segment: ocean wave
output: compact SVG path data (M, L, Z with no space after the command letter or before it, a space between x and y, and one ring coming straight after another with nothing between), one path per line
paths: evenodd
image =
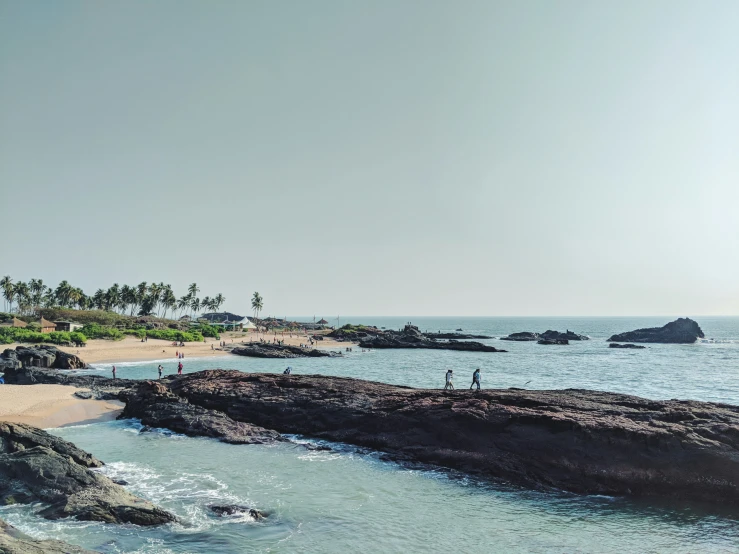
M173 356L167 357L168 358L150 360L136 361L108 362L102 363L90 363L90 370L100 371L107 370L111 370L114 364L116 368L127 367L132 367L163 364L178 361L182 361ZM224 356L189 357L184 360L191 361L215 360L224 359L230 359L233 357L224 355Z

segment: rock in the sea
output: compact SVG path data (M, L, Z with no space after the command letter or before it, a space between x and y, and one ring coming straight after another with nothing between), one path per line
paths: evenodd
M33 347L19 346L15 349L6 349L0 356L0 373L9 369L15 369L35 367L52 369L85 369L89 366L78 356L61 351L57 347L49 345L38 345Z
M0 520L0 554L95 554L94 552L57 540L38 540L30 537L2 520Z
M265 513L257 509L246 506L233 504L228 504L226 505L209 505L208 507L216 516L225 516L247 514L254 520L262 520L266 518Z
M505 337L501 337L500 341L501 340L522 342L531 341L537 341L539 338L539 334L534 332L519 332L517 333L513 333Z
M388 453L395 459L431 463L535 487L556 488L583 493L664 497L739 505L739 406L690 401L656 401L626 395L584 390L537 391L515 390L450 391L414 389L354 379L325 376L257 374L218 370L190 374L163 384L172 394L202 408L222 413L235 420L283 431L366 447ZM138 406L146 405L147 392L142 391ZM151 390L151 403L164 391Z
M544 345L568 345L570 340L565 339L557 338L540 338L537 342L537 344Z
M689 318L680 318L659 328L647 328L614 335L609 338L608 341L619 342L662 343L694 343L699 338L704 338L705 336L699 325L693 320Z
M191 403L187 400L173 394L162 381L145 381L139 383L135 389L124 392L122 396L126 402L126 406L119 419L130 417L139 418L144 426L166 428L190 436L203 436L215 438L223 442L235 444L259 444L272 443L285 440L275 431L240 421L234 420L222 412L212 411Z
M128 492L105 476L90 469L103 466L102 462L68 442L29 425L0 422L0 505L6 504L39 502L48 505L38 513L49 520L71 517L81 520L147 525L155 525L175 521L175 516Z
M646 348L644 345L628 344L610 343L609 346L610 348L627 349L642 349Z
M420 332L416 326L406 325L402 331L396 331L388 330L363 339L358 343L361 348L388 349L429 349L486 352L507 352L475 341L467 341L459 342L455 340L443 341L437 341Z
M492 336L473 334L468 334L455 332L451 333L443 333L440 332L436 333L424 333L424 336L431 339L447 339L458 340L481 339L492 339Z
M580 335L568 330L565 333L551 330L548 330L540 335L540 338L548 340L565 340L569 341L571 340L578 341L589 340L589 337L585 335Z
M314 349L302 348L298 346L283 345L279 345L267 343L250 343L252 344L239 345L230 349L230 352L237 355L261 358L288 358L311 357L340 357L342 353Z

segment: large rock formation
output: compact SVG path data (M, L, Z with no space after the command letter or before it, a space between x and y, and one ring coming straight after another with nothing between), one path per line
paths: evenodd
M529 332L523 332L513 333L505 337L501 337L501 340L524 342L525 341L539 341L539 344L568 344L569 339L578 341L585 340L589 340L589 337L585 335L580 335L568 330L565 332L561 332L552 330L548 330L543 333Z
M19 346L15 349L5 349L0 356L0 373L9 369L18 369L26 367L55 368L53 369L85 369L89 366L78 356L61 351L57 347L49 345L37 345L31 347Z
M46 518L55 519L71 517L83 520L144 525L156 525L176 520L173 515L130 493L101 474L89 469L103 466L102 462L70 443L31 426L0 421L0 505L6 504L40 502L47 505L39 514Z
M467 334L459 332L455 332L445 333L438 332L436 333L424 333L424 336L431 339L447 339L458 340L481 339L492 339L492 336L473 334Z
M95 554L94 552L56 540L40 540L34 539L28 536L4 521L0 519L0 553L5 554Z
M194 405L225 414L234 420L267 427L286 433L296 433L373 448L389 453L392 458L427 462L536 487L552 487L583 493L668 497L737 505L739 501L739 407L691 401L654 401L626 395L580 390L548 391L503 390L471 391L421 390L353 379L322 376L255 374L217 370L177 377L165 383L170 392L140 386L127 414L132 417L159 395L170 393Z
M356 342L383 333L381 330L373 326L357 325L347 324L325 335L338 341L351 341Z
M589 337L585 335L580 335L568 330L564 333L562 332L552 330L548 330L543 333L540 336L541 339L550 340L564 340L568 341L572 340L576 341L589 340Z
M483 352L505 352L505 351L473 341L467 341L459 342L454 340L444 341L438 341L430 338L421 332L414 325L406 325L402 331L386 331L364 338L358 343L361 348L390 349L406 349L410 348L421 349L438 349Z
M204 436L216 438L223 442L237 444L262 444L285 440L277 432L240 421L234 420L222 412L209 410L190 403L186 399L172 393L163 381L141 381L133 391L125 392L121 395L127 404L119 419L130 417L139 418L143 424L152 427L160 427L191 436Z
M237 355L261 358L288 358L311 357L334 357L341 356L340 353L321 350L316 349L302 348L298 346L282 345L267 343L253 343L244 345L236 345L233 347L226 347L230 352Z
M687 318L680 318L659 328L647 328L614 335L609 338L608 341L619 342L662 343L694 343L699 338L704 338L705 336L699 325L694 320Z

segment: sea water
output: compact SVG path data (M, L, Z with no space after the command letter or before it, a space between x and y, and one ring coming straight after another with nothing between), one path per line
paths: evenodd
M35 537L56 538L104 552L688 552L739 552L739 513L698 506L574 494L557 491L532 491L435 467L402 465L382 460L378 453L334 443L331 451L309 451L300 444L311 439L296 436L294 443L274 445L227 445L211 439L185 437L166 431L142 433L140 423L131 420L67 427L51 431L106 461L102 473L129 482L128 489L177 514L180 522L154 528L69 521L45 521L33 515L37 507L13 506L0 509L0 516ZM739 318L698 318L707 339L692 345L650 345L644 350L610 350L604 340L614 333L667 323L666 318L409 318L425 332L462 330L499 337L516 331L572 330L592 338L565 346L545 346L488 339L481 341L509 351L505 353L436 352L419 350L364 351L356 346L342 358L275 360L229 357L184 360L185 372L219 367L244 371L281 372L289 363L294 373L339 375L419 387L442 387L446 368L455 369L457 388L468 387L474 368L481 367L484 387L583 388L622 392L657 399L686 398L739 404ZM213 503L233 503L254 506L269 513L264 521L252 521L248 516L216 517L207 508ZM159 362L116 364L120 378L155 378ZM398 329L408 318L367 318L341 320ZM174 348L167 346L162 363L169 374L175 370ZM90 371L107 374L111 364L101 364Z

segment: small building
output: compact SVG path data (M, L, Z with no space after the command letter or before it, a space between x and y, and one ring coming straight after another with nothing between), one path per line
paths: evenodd
M199 320L204 320L211 325L223 328L223 330L240 330L254 328L256 327L251 323L247 317L241 316L228 312L223 312L221 313L208 313L200 316Z
M41 317L40 324L42 334L43 333L48 333L56 331L56 324Z
M317 322L317 325L327 325L329 322L326 320L322 318L321 320Z
M0 326L4 327L8 327L23 328L27 327L27 323L13 316L12 320L7 321L1 324L0 325Z
M57 321L53 323L55 323L56 327L56 331L71 332L77 331L82 329L83 325L78 323L71 322L65 321Z

